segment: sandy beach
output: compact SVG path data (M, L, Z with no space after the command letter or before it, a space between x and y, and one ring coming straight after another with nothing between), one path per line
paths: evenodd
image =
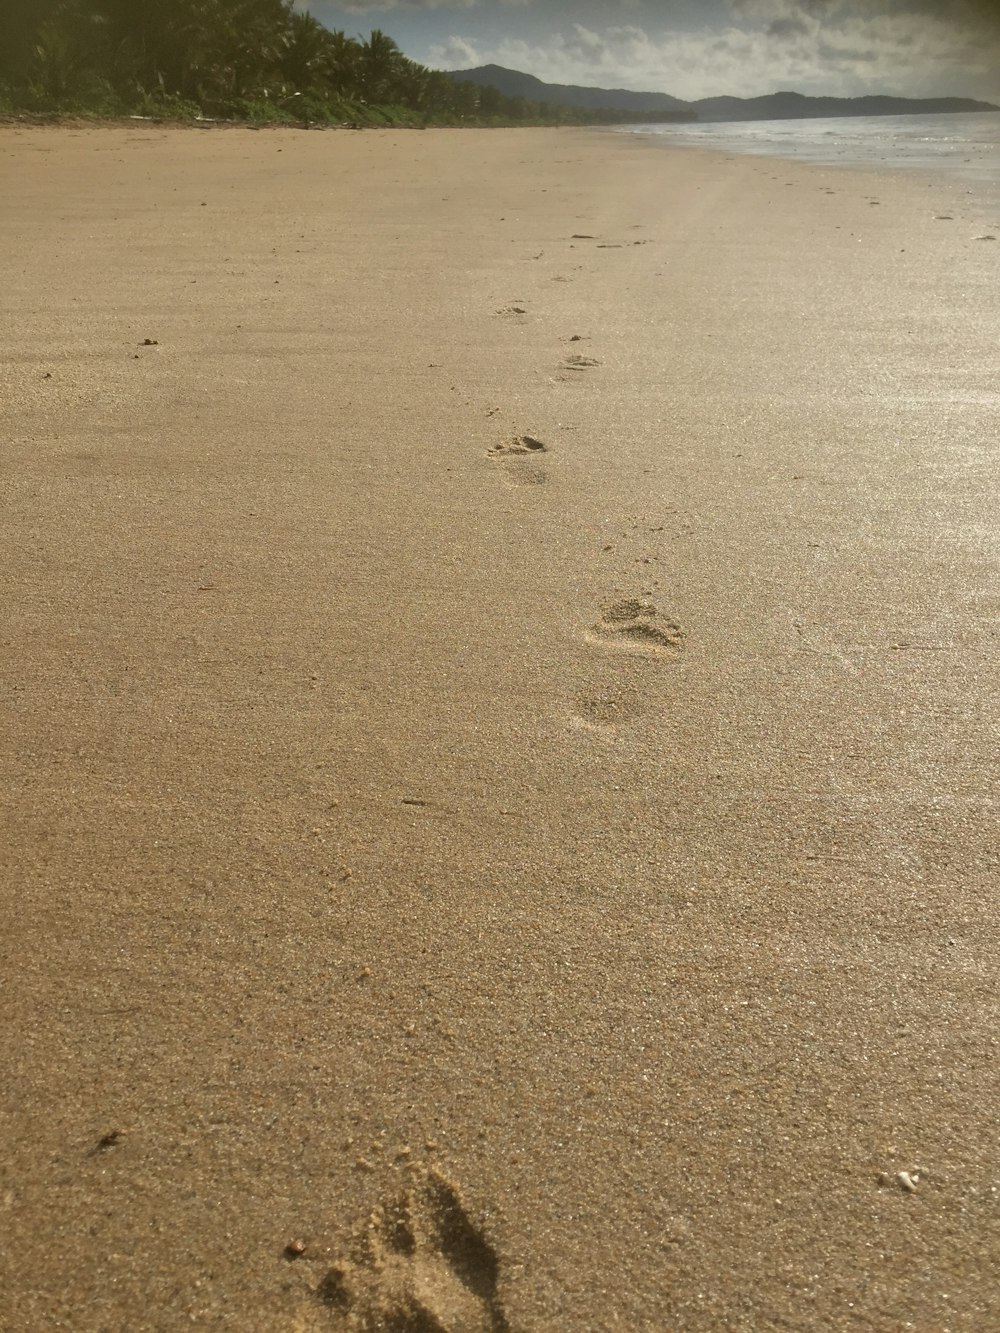
M122 127L0 128L0 640L0 1007L0 1330L366 1330L375 1333L751 1333L779 1330L982 1333L1000 1328L997 967L998 279L1000 220L957 183L668 148L586 130L320 132L175 129L140 122Z

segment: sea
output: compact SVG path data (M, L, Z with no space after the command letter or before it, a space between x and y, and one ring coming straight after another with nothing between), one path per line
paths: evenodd
M620 127L627 132L681 146L700 147L735 153L767 156L831 166L930 171L967 182L977 193L1000 198L1000 111L936 115L872 116L667 124L638 124Z

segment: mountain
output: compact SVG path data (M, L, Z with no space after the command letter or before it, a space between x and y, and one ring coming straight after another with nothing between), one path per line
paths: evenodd
M1000 110L993 104L962 98L911 99L886 96L868 96L852 98L812 97L793 92L781 92L748 99L723 96L686 102L664 93L599 88L545 83L533 76L496 65L487 65L476 68L449 72L452 79L495 88L506 96L591 109L635 112L637 121L646 113L660 117L667 113L694 117L703 121L753 120L864 115L936 114Z
M747 99L725 96L702 99L689 104L702 121L719 121L826 117L924 114L995 111L1000 108L988 103L962 98L911 99L887 96L873 95L852 98L812 97L793 92L778 93Z
M690 111L691 105L667 94L654 92L646 93L620 89L607 89L546 83L529 74L491 64L467 70L451 71L449 77L481 86L492 86L505 95L581 108L636 111Z

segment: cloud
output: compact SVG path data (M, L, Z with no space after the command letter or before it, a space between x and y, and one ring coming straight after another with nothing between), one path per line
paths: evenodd
M481 64L485 63L476 47L466 39L455 36L434 48L434 67L452 70L474 68Z
M772 20L766 30L767 36L783 38L808 35L810 28L804 19L800 17L789 16Z
M622 25L597 30L573 23L568 29L536 42L514 37L493 43L464 41L465 65L493 63L531 73L548 82L667 91L680 98L694 97L736 86L752 91L738 72L750 55L756 39L734 27L723 35L724 49L709 49L720 40L720 34L677 34L658 38L636 25ZM448 69L447 57L456 39L432 48L430 63Z
M647 20L592 28L576 21L532 40L525 37L486 40L457 35L431 49L430 62L444 69L494 63L528 72L550 82L662 91L688 100L721 93L748 96L790 88L814 95L852 96L875 92L909 96L968 95L996 100L1000 94L1000 25L993 30L987 22L988 7L977 0L954 0L946 17L927 0L884 0L880 6L860 0L729 0L730 19L693 31L656 28ZM957 9L969 16L967 24L953 22Z
M883 18L902 19L913 18L932 19L947 23L958 35L965 35L970 31L1000 35L1000 4L995 0L949 0L945 5L939 0L726 0L728 11L739 21L770 23L812 19L824 24L875 21Z
M311 9L321 11L324 7L344 13L357 14L374 13L386 11L408 11L413 12L449 9L459 11L487 7L492 3L497 3L506 8L520 8L529 5L532 0L335 0L324 6L321 0L296 0L296 4L304 4Z
M375 11L406 10L469 9L478 6L479 0L338 0L337 8L343 12L353 14L363 14Z

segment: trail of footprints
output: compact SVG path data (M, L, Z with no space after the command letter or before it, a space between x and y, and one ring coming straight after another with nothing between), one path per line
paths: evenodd
M661 612L648 594L619 596L603 605L596 621L583 632L586 641L615 658L614 663L604 663L593 686L578 691L569 710L572 724L590 730L613 730L637 720L645 713L650 681L641 669L651 663L668 661L682 652L685 636L681 625ZM487 458L499 466L506 481L514 486L542 484L549 479L549 471L538 462L549 446L536 436L525 434L503 440L486 450ZM601 365L598 358L571 351L559 363L557 380L568 381ZM521 317L528 313L525 305L520 302L500 308L497 315ZM576 233L571 240L597 240L588 234ZM567 341L577 344L584 340L580 334L573 334ZM623 248L603 243L597 248Z
M350 1255L327 1270L315 1291L313 1328L329 1328L347 1333L509 1333L509 1325L498 1294L499 1263L493 1247L470 1219L454 1186L434 1170L419 1173L411 1187L400 1197L376 1209L356 1236Z

